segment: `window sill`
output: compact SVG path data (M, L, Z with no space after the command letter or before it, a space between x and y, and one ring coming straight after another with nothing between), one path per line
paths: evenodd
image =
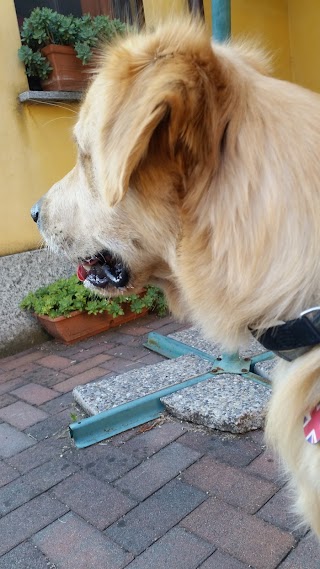
M83 93L80 91L26 91L19 94L18 98L21 103L32 102L41 102L43 103L48 102L48 103L57 101L72 102L78 102L82 100Z

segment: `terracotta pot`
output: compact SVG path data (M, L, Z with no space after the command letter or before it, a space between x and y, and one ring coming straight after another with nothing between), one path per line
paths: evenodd
M70 344L79 341L108 330L130 321L134 320L143 316L149 311L145 308L138 314L131 312L129 304L122 305L125 314L114 318L106 312L101 314L93 315L83 311L77 311L73 312L67 317L62 316L54 318L36 314L37 319L50 335L66 344Z
M80 91L86 88L88 82L89 76L87 71L88 67L83 65L81 60L76 57L76 53L73 47L60 45L50 44L41 50L42 54L47 57L53 69L49 77L41 82L44 90L55 91Z

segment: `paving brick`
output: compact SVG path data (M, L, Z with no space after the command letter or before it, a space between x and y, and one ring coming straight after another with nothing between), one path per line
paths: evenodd
M16 398L8 393L6 393L0 396L0 408L6 407L7 406L15 402L16 400Z
M274 484L268 481L250 476L242 469L234 468L230 466L214 460L206 456L183 473L183 479L190 483L235 506L239 506L249 513L254 513L273 496L278 489Z
M171 324L174 320L172 316L170 315L166 315L168 316L161 317L157 316L153 317L151 321L146 324L147 327L151 330L156 330L168 324Z
M78 469L77 465L68 463L65 459L58 457L35 468L24 475L24 481L28 483L31 487L36 489L38 493L43 492L54 486L77 471Z
M39 441L54 435L61 434L64 430L67 437L68 435L68 426L71 421L70 413L67 409L34 425L26 429L26 433L30 435L34 438Z
M175 528L170 531L141 555L129 564L127 569L149 569L153 567L161 568L180 569L196 569L199 565L213 550L213 546L181 528Z
M69 374L67 375L73 376L84 372L100 365L101 364L106 362L112 358L112 356L108 354L99 354L95 356L84 360L78 363L71 364L68 368L64 369L64 373Z
M16 354L13 359L7 360L1 360L1 368L8 371L19 368L21 370L23 366L27 364L32 363L42 358L41 352L36 351L32 351L29 353Z
M123 551L118 545L113 543L105 536L77 516L72 513L68 513L59 520L53 523L34 536L33 541L43 552L51 560L63 569L120 569L126 566L132 558L132 555Z
M42 385L47 387L51 387L55 384L66 380L69 376L59 371L41 366L37 366L32 372L30 372L23 376L23 385L30 383L34 383Z
M110 342L102 342L101 344L95 345L89 348L80 350L79 349L75 350L72 356L72 360L74 360L78 363L88 359L90 359L97 355L102 354L107 354L107 349L108 347L112 348L116 345L115 344Z
M62 382L58 383L54 385L54 389L60 392L67 393L65 392L71 391L75 386L82 385L102 377L102 376L106 375L106 369L99 367L94 367L82 373L76 375Z
M85 472L79 472L59 484L53 489L54 495L58 498L71 509L100 530L104 529L110 525L134 507L136 503L108 484L102 482L95 477Z
M167 445L181 436L184 432L183 426L179 423L172 422L168 421L159 426L156 426L147 431L140 434L138 429L136 436L130 438L127 442L123 443L121 447L125 452L129 452L139 459L142 460L151 456ZM116 441L111 440L111 443L117 445L118 438Z
M33 383L29 383L13 391L12 394L19 398L24 400L32 404L36 405L40 405L53 399L59 396L59 394L53 390L38 384Z
M278 486L282 486L285 481L281 477L281 471L280 464L276 456L270 451L266 450L259 456L253 460L247 468L248 472L255 474L272 481L276 482Z
M319 543L316 537L310 533L305 538L304 537L281 564L280 563L279 569L319 569L320 547Z
M249 566L226 554L220 551L216 550L204 563L200 565L199 569L248 569Z
M49 524L65 513L67 509L63 504L45 495L42 495L37 497L0 519L0 533L1 537L0 544L0 555L2 555L29 537L33 534Z
M108 439L108 442L112 445L120 447L129 440L137 435L139 431L140 427L137 427L130 429L112 437L112 438ZM148 427L152 428L152 424L155 422L153 421L146 423L142 426L148 429Z
M8 406L0 409L0 418L12 425L20 429L24 429L38 422L44 420L48 416L45 412L34 407L22 401L18 401Z
M175 525L184 517L206 499L205 493L178 480L173 480L130 512L119 521L106 530L106 534L113 540L126 549L138 555L157 539L162 536Z
M255 442L260 445L262 449L265 449L266 448L266 444L264 435L264 431L261 429L257 429L259 430L252 431L250 434L250 438Z
M17 430L13 427L4 423L0 425L0 457L5 458L10 457L19 452L35 444L35 442L32 438L21 432Z
M162 326L157 329L157 333L164 335L172 334L187 327L186 325L176 321L172 321L172 322Z
M68 391L68 393L61 395L58 397L41 405L41 409L51 415L56 414L64 410L71 408L74 401L72 393Z
M5 463L1 460L0 461L0 487L5 485L6 484L7 484L19 476L19 472L15 469Z
M15 379L23 377L24 378L27 374L31 373L36 370L38 366L32 363L28 363L18 368L8 371L5 371L0 373L0 384L2 387L2 384L6 383Z
M0 384L0 395L6 394L7 393L21 386L25 383L24 379L22 377L18 377L9 381L5 381L4 383Z
M88 472L103 481L111 482L124 475L138 464L139 464L139 460L130 454L124 452L120 449L107 444L106 446L100 447L102 449L101 458L89 460L90 452L80 458L78 454L78 460L85 462L87 461L86 468ZM93 452L91 456L94 456Z
M132 369L136 369L143 366L141 365L143 364L134 363L130 360L123 358L118 357L114 357L108 361L104 364L101 364L101 366L110 371L119 373L123 373Z
M49 561L37 547L28 542L25 542L16 547L6 554L0 559L0 569L56 569L56 566Z
M169 445L135 468L116 482L116 486L127 492L133 497L142 500L157 490L177 475L184 469L189 466L201 456L198 452L190 449L178 443L174 442Z
M149 353L149 354L142 357L138 359L139 363L143 363L145 365L150 365L158 363L165 360L165 358L159 354L155 353Z
M217 546L220 549L244 563L252 566L256 569L275 569L285 556L289 553L295 542L292 535L277 528L228 504L217 499L211 497L182 521L181 525Z
M112 349L108 348L108 353L111 356L118 357L127 360L131 362L148 355L149 351L145 347L141 346L133 346L128 344L126 345L118 345Z
M305 532L303 528L297 529L297 524L298 520L291 511L291 502L290 497L288 494L288 489L285 487L279 491L261 508L257 514L258 517L287 531L293 532L296 537L302 537Z
M8 484L0 489L0 517L4 516L13 510L24 504L40 493L36 489L32 487L21 477Z
M122 334L128 334L134 336L141 336L149 333L150 329L145 326L137 325L132 324L122 328L121 331Z
M236 466L246 466L258 456L261 452L261 446L253 441L250 437L242 437L231 435L212 435L198 431L189 431L182 437L180 442L196 450L200 449L209 453L213 457L223 462Z
M61 370L69 366L70 366L72 360L69 359L59 355L54 354L50 354L50 355L44 357L40 359L36 362L40 365L56 370Z
M147 335L137 336L132 336L124 334L120 334L119 344L124 344L130 346L140 347L144 346L145 343L147 339ZM149 350L148 351L150 354Z
M63 439L52 439L42 441L27 449L7 459L8 462L22 474L27 472L54 458L58 458L62 453L64 444Z

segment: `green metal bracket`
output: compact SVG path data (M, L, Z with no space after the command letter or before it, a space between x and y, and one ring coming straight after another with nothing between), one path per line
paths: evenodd
M259 362L274 358L273 352L265 352L251 358L247 357L243 358L237 353L232 354L224 353L218 356L214 356L191 346L185 344L177 340L152 332L148 336L145 346L151 350L156 352L168 358L175 358L189 354L193 354L212 362L213 366L212 373L232 373L241 375L260 383L270 383L268 379L262 377L254 373L254 366Z
M120 433L155 419L159 417L164 411L164 406L159 399L184 388L189 387L213 377L211 373L207 373L189 379L183 382L175 384L145 396L113 408L93 416L71 424L69 428L71 438L73 438L77 448L84 448Z

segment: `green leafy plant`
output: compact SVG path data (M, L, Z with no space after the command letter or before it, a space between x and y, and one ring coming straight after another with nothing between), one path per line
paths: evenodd
M146 287L144 295L123 295L113 298L102 298L97 296L82 285L75 275L74 275L67 279L60 279L49 285L28 293L20 304L20 308L42 315L46 315L52 318L60 316L70 316L71 313L78 310L86 311L90 314L96 314L106 312L110 314L114 317L124 314L123 304L128 303L132 312L139 314L145 308L155 311L158 315L163 316L167 311L167 306L163 293L158 288L151 286Z
M25 64L27 75L44 79L48 77L52 69L46 57L41 53L41 49L50 44L68 45L74 47L77 56L84 65L89 63L92 57L94 48L101 42L110 42L115 36L124 34L127 26L119 20L103 15L91 17L88 13L79 18L72 15L66 16L47 8L34 8L29 17L24 19L20 32L22 45L18 52L19 59Z

